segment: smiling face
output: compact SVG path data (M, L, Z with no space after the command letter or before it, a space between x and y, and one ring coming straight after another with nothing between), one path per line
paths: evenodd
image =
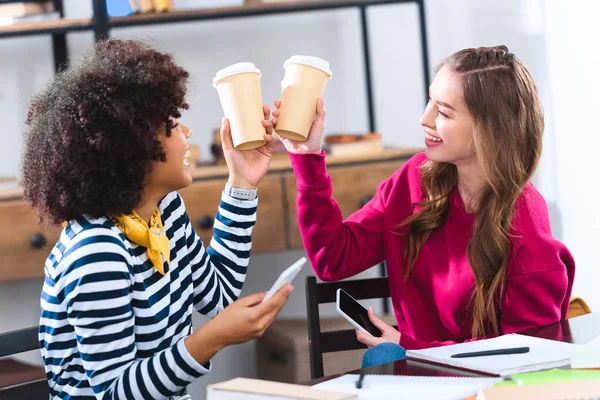
M191 129L181 124L177 120L173 120L173 127L171 130L171 135L167 137L165 126L162 127L158 137L166 156L166 162L159 161L154 164L151 172L146 176L146 188L166 194L183 188L189 186L192 182L192 177L190 171L189 156L190 156L188 140L191 136Z
M475 158L473 140L474 124L473 119L464 101L461 76L445 66L438 71L430 88L430 98L424 113L421 118L420 123L425 129L426 156L432 161L449 163L460 165L473 162Z

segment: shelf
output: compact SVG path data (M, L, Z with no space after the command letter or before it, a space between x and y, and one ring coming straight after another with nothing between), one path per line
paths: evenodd
M310 0L306 1L296 1L280 3L258 4L191 10L186 10L161 13L155 13L139 14L126 17L109 18L109 27L113 28L181 22L265 15L339 9L377 5L407 3L419 2L419 0ZM0 38L72 32L90 30L94 29L94 24L91 18L82 19L64 19L23 23L5 26L0 26Z
M225 7L193 10L177 11L161 13L149 13L109 19L109 26L112 28L179 22L242 17L276 14L311 11L340 9L345 8L362 7L376 5L407 3L413 3L419 0L320 0L311 0L309 1L298 1L288 2Z
M10 37L27 36L45 34L62 33L74 31L80 31L91 30L93 27L92 18L85 18L83 19L62 19L22 23L5 26L0 26L0 38L5 37Z

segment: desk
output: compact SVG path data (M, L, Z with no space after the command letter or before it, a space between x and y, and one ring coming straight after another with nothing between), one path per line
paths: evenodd
M526 335L577 344L585 344L600 335L600 313L593 313L552 324L545 327L528 330L519 333ZM441 377L445 376L454 377L466 376L475 377L489 376L459 369L410 359L403 360L348 372L348 374L373 374L396 375L427 376L434 376ZM339 374L306 382L307 385L313 385L333 379L340 376Z

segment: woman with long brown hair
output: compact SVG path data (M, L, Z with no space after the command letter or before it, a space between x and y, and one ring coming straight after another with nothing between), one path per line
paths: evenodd
M325 112L322 98L317 102L317 115L307 142L300 143L283 139L293 163L298 189L298 220L306 250L318 277L328 281L344 279L357 274L385 260L388 268L389 281L398 330L384 323L370 311L371 320L384 332L378 339L357 331L358 339L369 346L391 341L409 349L437 346L494 336L550 324L566 318L575 270L573 258L565 246L552 237L547 206L543 198L530 182L541 155L544 120L535 82L522 62L504 46L462 49L442 61L430 89L430 98L420 122L424 128L426 151L413 157L396 173L379 186L376 196L363 208L343 221L339 207L332 198L332 185L325 166L325 154L321 150ZM277 101L272 121L276 125L279 110Z

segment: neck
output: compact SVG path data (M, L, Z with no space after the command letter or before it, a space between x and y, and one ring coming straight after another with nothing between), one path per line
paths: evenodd
M464 164L457 165L458 179L458 189L465 205L465 211L470 212L474 212L477 210L485 182L482 170L474 156L472 160Z
M155 211L159 201L164 195L158 193L154 193L151 191L145 190L142 195L142 199L139 206L134 209L134 210L139 216L141 218L148 223L152 216Z

